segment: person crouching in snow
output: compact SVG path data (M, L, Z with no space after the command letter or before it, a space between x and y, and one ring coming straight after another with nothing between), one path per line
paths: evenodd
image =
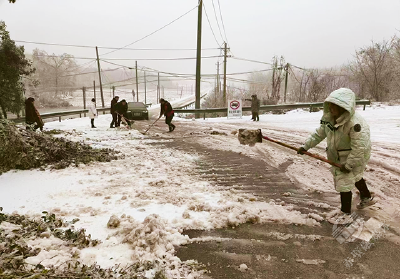
M34 104L35 99L33 97L29 97L29 98L25 100L25 120L27 125L26 129L29 130L33 128L33 130L35 130L40 127L40 131L43 131L43 128L44 124L39 113Z
M96 116L97 118L97 112L96 105L95 101L96 101L93 97L89 106L89 114L88 112L89 117L91 120L91 128L97 128L94 125L94 120Z
M369 126L366 122L355 110L355 95L352 90L345 88L341 88L332 92L327 98L324 103L324 111L320 122L320 126L314 133L309 136L304 145L298 150L298 154L304 154L302 153L317 145L327 137L327 153L328 159L342 165L340 169L332 166L331 171L333 175L335 187L340 194L341 198L341 213L337 218L335 223L340 224L351 223L352 190L354 186L359 190L361 200L357 207L358 209L362 209L375 203L367 186L363 177L364 170L370 157L371 152L370 131Z
M169 127L169 132L171 132L175 130L176 126L173 124L171 122L174 116L174 112L170 103L167 101L161 98L160 101L160 116L161 118L163 114L166 117L165 122Z

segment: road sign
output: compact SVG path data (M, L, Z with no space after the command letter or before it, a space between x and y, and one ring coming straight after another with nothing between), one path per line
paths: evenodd
M237 117L242 118L242 100L235 99L233 100L229 100L228 103L228 118Z

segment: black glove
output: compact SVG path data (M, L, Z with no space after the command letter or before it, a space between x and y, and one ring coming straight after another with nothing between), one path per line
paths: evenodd
M348 173L351 171L349 170L344 166L346 165L342 165L340 169L341 172L344 173Z
M307 151L302 147L300 147L297 152L297 154L304 155L304 151L305 152Z

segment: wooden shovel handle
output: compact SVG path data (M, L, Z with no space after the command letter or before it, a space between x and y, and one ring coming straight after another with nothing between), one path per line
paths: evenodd
M306 151L302 153L305 154L309 156L317 159L327 163L333 166L340 168L343 166L318 155L317 155ZM294 150L297 151L300 149L285 143L274 140L266 136L262 135L262 139L263 138L269 141L276 143L280 145Z

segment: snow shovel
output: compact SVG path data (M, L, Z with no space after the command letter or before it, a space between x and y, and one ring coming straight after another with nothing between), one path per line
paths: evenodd
M122 122L128 126L129 128L127 129L131 129L131 121L127 119L121 114L120 114L117 112L116 111L117 115L119 115L121 118ZM133 120L132 122L134 122Z
M278 144L285 147L298 151L300 149L282 142L277 141L270 138L266 136L262 135L261 129L255 130L239 129L238 138L240 143L246 145L253 146L258 142L262 142L262 138L267 140ZM340 168L342 167L340 164L333 162L325 158L315 154L306 151L302 153L305 154L311 157L315 158L319 160L327 163L333 166Z
M154 123L153 121L153 125L152 123L149 128L144 132L141 133L144 135L150 130L150 128L163 116L160 116Z

